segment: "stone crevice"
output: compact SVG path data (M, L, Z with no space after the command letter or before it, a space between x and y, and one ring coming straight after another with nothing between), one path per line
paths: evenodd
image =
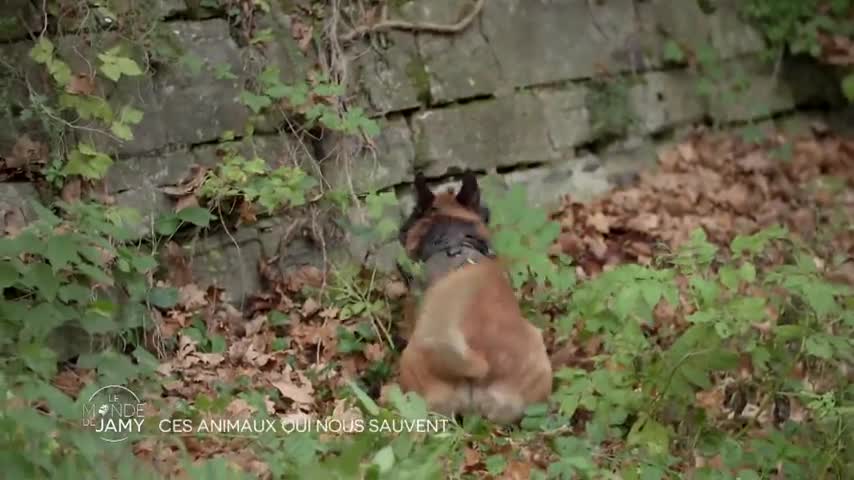
M486 13L485 12L489 7L488 5L484 7L484 12L480 17L475 20L475 26L480 36L481 36L488 47L488 50L497 68L497 72L500 86L507 83L506 77L498 57L495 52L493 45L488 36L484 27L484 22L483 17Z

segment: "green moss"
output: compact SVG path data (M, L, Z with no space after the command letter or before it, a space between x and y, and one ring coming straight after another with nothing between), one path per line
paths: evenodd
M388 0L387 3L391 10L396 13L401 13L404 6L412 2L414 0Z
M622 79L604 79L593 81L586 99L586 104L590 113L592 130L597 138L611 138L623 136L637 121L637 116L632 107L629 97L629 82Z
M9 16L4 17L0 17L0 37L8 37L10 38L20 33L20 31L16 17Z
M415 54L410 60L406 67L406 73L408 77L417 91L417 98L422 104L429 105L431 102L430 87L430 80L424 62Z

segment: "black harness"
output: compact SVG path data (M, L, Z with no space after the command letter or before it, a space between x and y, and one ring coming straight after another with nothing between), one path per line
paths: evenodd
M449 217L434 223L424 236L416 253L417 258L424 264L424 270L426 285L430 285L443 276L452 271L469 264L475 264L486 258L495 258L495 253L488 242L478 234L475 223ZM401 271L407 284L411 284L413 280L410 276Z

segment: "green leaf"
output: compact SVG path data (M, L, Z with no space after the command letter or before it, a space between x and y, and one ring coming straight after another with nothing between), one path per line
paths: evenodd
M685 59L685 55L682 49L677 42L672 39L668 39L665 43L663 53L663 59L668 62L678 63L682 63Z
M354 382L352 380L348 380L348 384L367 411L371 415L375 416L379 414L380 410L377 404Z
M113 279L109 276L101 269L91 265L81 263L77 267L80 271L96 282L108 286L112 286L114 283Z
M176 215L179 220L201 227L208 227L211 219L216 218L207 209L200 207L188 207L179 211Z
M89 179L99 179L103 177L113 162L109 156L96 151L86 144L80 143L77 148L68 155L68 161L62 171L68 175L79 175Z
M702 304L707 306L715 303L719 295L719 286L714 282L695 276L689 282L690 285L697 294Z
M134 125L138 124L142 120L143 116L143 112L132 107L127 105L122 108L119 117L122 123Z
M20 338L26 341L33 339L44 339L49 333L69 320L76 316L76 311L60 304L53 302L42 302L25 312L19 320L24 326L20 333Z
M152 372L161 365L159 360L147 350L140 346L138 346L133 353L134 358L136 358L138 364L148 370Z
M177 289L173 287L154 287L149 291L148 298L148 302L157 307L163 309L168 309L173 307L178 303L179 293Z
M75 282L60 287L58 294L59 299L67 303L76 302L80 304L84 304L88 303L91 295L91 290L88 286Z
M801 339L804 335L806 330L804 326L800 325L778 325L773 331L775 335L779 341L788 341L797 339Z
M737 473L736 480L760 480L763 478L753 470L747 469L740 469Z
M149 255L135 255L131 258L131 262L134 268L141 273L145 273L153 269L158 266L157 260L153 256Z
M75 405L72 399L49 383L39 382L35 389L34 393L39 399L43 399L47 404L51 412L62 418L68 419L72 419L76 416Z
M654 455L666 454L669 450L669 443L670 433L667 427L656 421L643 415L633 426L628 435L628 445L639 445L645 447L648 451Z
M116 57L116 63L120 68L123 74L127 76L138 76L143 74L143 73L138 64L132 59L125 57Z
M225 339L222 335L214 334L210 338L210 351L213 353L221 353L225 352L227 348L227 344Z
M239 78L231 72L231 66L228 64L219 64L214 67L214 74L216 79L223 80L236 80Z
M117 122L113 122L110 128L111 132L117 137L122 140L131 141L134 137L131 128L127 125L123 123Z
M641 292L637 285L626 285L617 293L614 304L613 311L620 319L625 319L634 309L640 297Z
M118 52L118 48L114 48L104 53L97 54L102 63L100 67L101 71L106 77L115 82L119 80L122 75L129 76L139 76L143 73L138 64L132 59L120 56L115 56Z
M381 474L390 472L394 465L395 461L395 457L393 449L391 445L386 445L375 454L373 458L372 463L378 466Z
M48 227L52 228L58 226L62 221L59 217L54 214L51 210L43 205L37 201L32 201L31 205L35 211L39 220L46 223ZM33 252L32 250L29 251Z
M45 36L40 36L39 39L29 53L31 58L38 63L43 64L47 63L53 58L54 46L52 42Z
M282 326L290 324L290 317L281 312L277 310L269 312L268 317L271 325L276 326Z
M0 293L4 289L8 287L13 286L17 281L19 276L18 272L14 267L10 261L3 259L5 260L0 261Z
M57 357L56 353L45 345L32 343L23 345L18 348L18 357L22 359L27 367L44 378L52 378L55 374L57 370Z
M833 352L830 341L822 335L814 335L807 338L805 342L805 348L808 353L819 358L827 360L833 358Z
M740 282L740 277L739 272L732 267L727 265L720 268L719 273L719 277L720 281L726 288L730 290L735 290L739 288Z
M27 286L31 288L36 289L39 293L46 301L51 302L56 298L60 285L59 280L54 274L50 266L45 263L37 263L30 266L28 270L21 280Z
M641 293L645 301L649 307L654 308L658 305L664 292L664 289L662 285L656 281L645 281L640 284Z
M80 320L81 327L88 333L95 335L107 333L116 330L116 324L113 317L95 309L90 309L85 312Z
M503 455L492 455L487 457L484 463L486 467L487 471L490 475L497 476L501 475L504 471L506 467L506 461Z
M181 223L177 216L173 214L166 214L158 217L155 221L154 228L157 233L164 236L171 236L177 232Z
M109 351L96 356L95 365L100 375L103 375L103 381L113 384L126 384L127 380L136 376L138 372L138 367L133 364L129 356Z
M524 414L527 417L531 417L544 416L548 414L548 405L545 403L537 403L530 405L525 409Z
M268 106L272 105L272 101L267 95L259 95L245 90L241 92L239 97L241 102L251 109L256 114Z
M698 365L697 362L684 362L679 369L679 375L687 382L701 389L707 389L711 387L711 383L708 377L708 372L704 369L702 365Z
M89 305L89 310L96 314L103 316L111 316L115 315L118 310L118 306L110 300L101 298L94 301Z
M80 258L78 254L78 246L74 238L70 235L53 235L48 240L45 253L45 256L50 263L54 273L55 273L69 265L80 262Z
M389 391L389 401L401 415L403 417L409 420L415 420L427 418L428 414L428 410L426 402L416 392L408 392L404 395L398 386L392 386Z
M103 63L100 68L101 72L109 79L113 81L118 81L121 76L121 69L114 64L110 63Z
M54 58L49 64L48 69L52 77L53 77L57 84L64 87L68 85L71 79L71 71L69 66L64 62Z
M842 91L845 96L850 102L854 103L854 73L851 73L845 76L841 82L841 87Z
M836 311L838 307L834 297L834 290L832 286L828 284L820 282L812 282L802 286L806 301L819 318L824 318L832 312Z
M749 284L753 283L756 279L756 270L754 265L750 262L746 262L741 265L739 272L742 280Z
M186 52L179 60L180 64L187 67L190 71L192 75L199 75L205 63L203 59L196 55L191 52Z

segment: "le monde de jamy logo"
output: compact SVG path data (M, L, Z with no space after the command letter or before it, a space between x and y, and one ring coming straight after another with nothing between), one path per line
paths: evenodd
M120 442L125 440L132 434L141 432L144 421L144 404L130 389L117 385L110 385L101 388L92 394L84 406L83 426L87 429L98 433L101 439L108 442Z

